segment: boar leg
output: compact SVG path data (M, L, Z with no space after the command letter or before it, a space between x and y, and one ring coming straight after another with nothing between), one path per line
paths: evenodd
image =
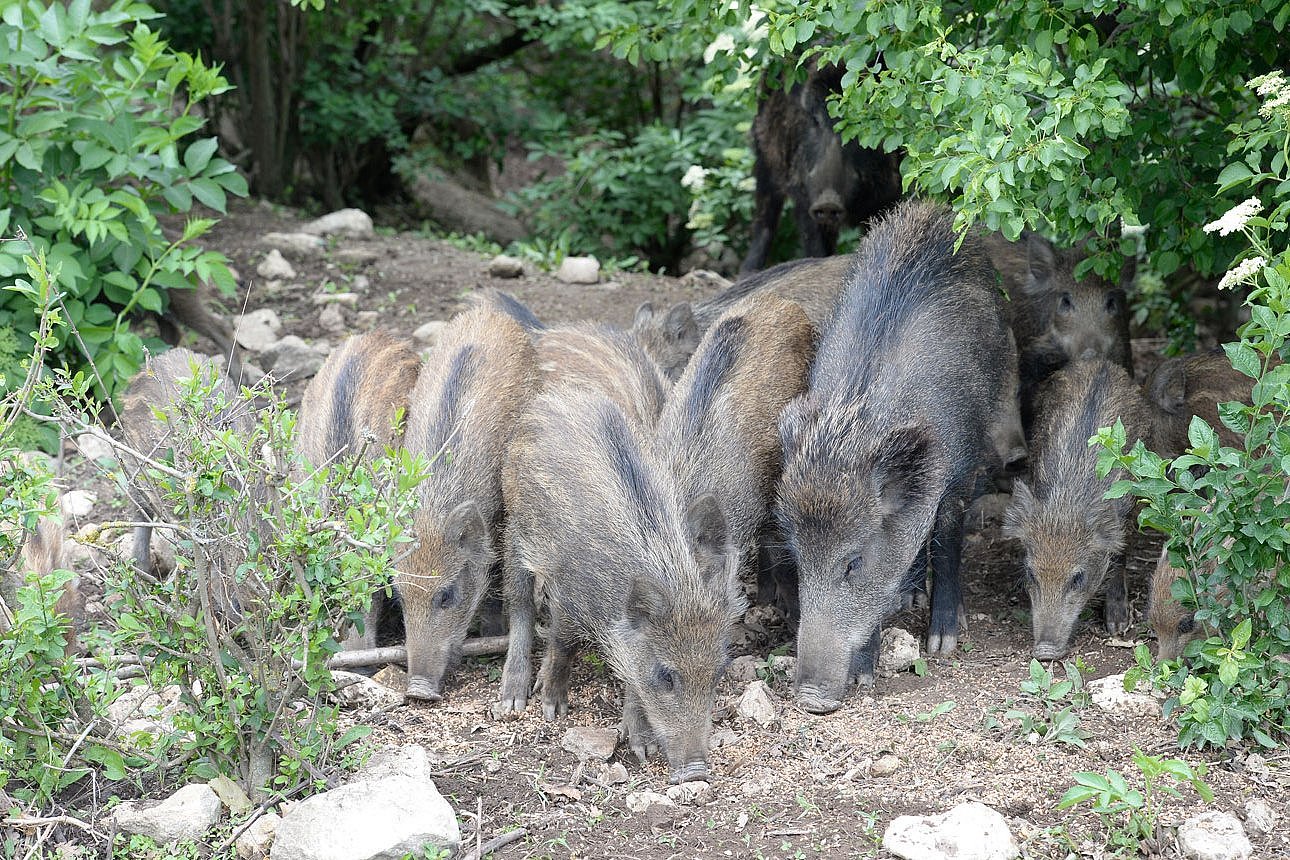
M507 540L503 577L506 601L508 607L510 636L501 682L500 698L496 709L499 715L521 712L525 709L532 686L532 645L536 611L533 592L534 576L519 560L518 553L511 540Z
M150 543L153 530L151 526L136 526L133 530L133 542L132 553L134 566L144 577L153 578Z
M1117 555L1111 559L1109 579L1107 583L1104 610L1104 619L1106 630L1110 635L1121 635L1129 629L1129 610L1127 592L1126 573L1123 555Z
M874 687L874 676L881 638L881 627L876 627L868 643L852 653L849 680L863 687Z
M931 559L933 582L927 652L931 655L949 655L957 646L961 606L961 592L959 578L964 527L966 511L960 493L951 493L942 501L933 532Z
M619 731L621 736L627 741L632 752L642 764L650 757L658 753L657 740L636 695L629 688L624 694L623 716Z
M544 718L549 721L568 714L569 706L568 699L571 661L577 650L577 639L573 630L559 616L553 607L548 643L541 672L542 705Z
M341 644L342 651L364 650L377 647L377 634L385 601L384 589L378 589L373 595L369 608L363 612L362 619L363 631L360 635L356 626L350 629Z
M756 181L755 206L751 239L748 252L740 268L741 273L756 272L764 267L774 238L777 232L785 200L784 195L771 175L769 167L759 155L753 167Z
M906 575L906 581L902 599L902 607L906 610L915 607L922 609L927 607L929 603L929 596L927 590L927 575L930 564L931 550L931 540L929 535L929 540L921 547Z

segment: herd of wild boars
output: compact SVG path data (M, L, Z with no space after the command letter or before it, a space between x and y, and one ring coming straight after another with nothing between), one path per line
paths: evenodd
M432 461L414 524L416 543L345 647L371 646L382 612L400 608L406 633L410 699L437 701L488 596L503 595L510 637L494 714L513 719L536 701L546 719L568 711L572 660L581 646L597 650L623 687L622 733L636 754L661 753L676 781L705 777L715 691L743 612L769 583L793 591L797 630L796 689L803 709L820 714L838 709L853 684L872 684L880 628L901 606L928 600L927 652L943 656L955 650L965 618L960 573L966 509L989 480L1013 489L1004 529L1021 544L1037 657L1061 657L1086 604L1101 598L1109 631L1123 632L1130 620L1122 554L1135 526L1130 502L1103 498L1115 475L1099 478L1089 436L1116 421L1164 454L1176 454L1191 414L1215 416L1217 401L1249 397L1245 378L1216 371L1219 355L1162 364L1143 393L1131 377L1124 298L1118 287L1073 276L1079 258L1029 234L1014 244L974 231L958 246L949 210L907 200L873 224L855 255L795 261L746 278L711 298L659 312L643 307L628 329L591 322L549 326L511 295L485 291L451 322L424 356L388 332L361 334L335 350L303 396L297 428L299 451L310 468L398 444ZM207 366L177 350L153 362L126 399L124 437L145 453L165 448L165 407L179 395L175 380ZM1187 632L1183 609L1156 598L1151 616L1175 618L1171 643ZM1176 572L1163 563L1153 591L1167 595ZM229 390L215 415L242 422ZM140 498L150 515L166 517L165 499ZM781 562L768 576L766 549Z

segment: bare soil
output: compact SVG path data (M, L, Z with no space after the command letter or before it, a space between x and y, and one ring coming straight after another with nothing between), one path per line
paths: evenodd
M569 718L546 723L535 704L515 722L491 719L501 658L467 660L438 705L409 704L384 713L352 712L354 721L376 725L376 741L422 743L442 764L437 786L458 811L465 837L472 843L521 826L528 835L497 853L503 858L831 858L892 856L877 846L884 828L898 815L941 812L962 801L979 800L1003 812L1028 858L1108 857L1106 827L1087 810L1060 811L1057 803L1077 772L1116 769L1134 778L1134 750L1206 764L1215 808L1241 816L1245 800L1260 796L1281 814L1282 825L1270 836L1249 832L1257 858L1290 858L1290 752L1261 757L1241 748L1207 756L1177 749L1173 728L1159 717L1118 715L1088 705L1076 711L1087 740L1084 748L1019 736L1016 729L987 728L987 718L1022 698L1018 685L1029 675L1031 637L1016 545L999 536L997 517L980 516L969 526L964 567L968 628L955 657L928 661L924 676L908 672L854 694L837 713L819 718L795 707L788 678L765 670L779 707L779 722L765 729L734 714L743 683L727 678L719 690L716 730L723 743L711 756L714 781L699 801L630 812L625 798L638 790L667 791L667 773L659 762L638 763L621 747L615 760L625 764L629 782L611 785L605 764L582 764L559 743L569 725L616 726L620 691L607 669L588 652L576 671ZM487 275L487 257L414 234L382 235L370 240L332 240L325 255L312 259L291 258L299 277L271 288L255 275L266 231L293 231L301 222L292 213L248 203L222 221L207 244L228 254L241 275L245 308L273 307L291 335L324 340L313 295L322 291L353 291L360 274L369 280L356 308L343 311L354 332L364 328L357 311L374 311L376 323L406 334L427 321L449 318L472 292L491 286L509 290L550 323L585 318L627 325L641 300L664 305L703 294L702 282L643 274L617 274L594 286L570 286L532 269L522 279L503 281ZM1108 640L1090 609L1069 655L1092 679L1123 671L1133 664L1132 645L1145 640L1145 582L1160 544L1144 538L1130 552L1130 587L1137 622L1128 641ZM1163 839L1143 846L1147 856L1180 857L1171 829L1207 806L1187 788L1180 799L1159 797ZM792 653L792 631L765 615L748 625L745 653ZM913 609L892 621L919 636L925 631L925 613ZM880 776L872 766L887 753L899 760L894 772ZM1139 348L1139 374L1152 358Z

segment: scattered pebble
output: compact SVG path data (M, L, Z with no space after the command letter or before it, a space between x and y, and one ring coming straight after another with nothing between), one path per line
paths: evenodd
M742 655L733 659L727 669L727 675L734 681L740 684L746 684L758 679L758 672L767 666L766 662L754 655Z
M666 796L650 790L643 790L626 794L625 803L629 811L639 814L644 812L653 806L659 805L664 806L675 806L672 800Z
M561 743L562 748L578 757L582 761L594 760L599 761L607 761L613 754L618 744L618 734L617 729L580 726L576 726L568 729L562 738Z
M775 722L777 718L777 710L771 693L765 682L761 680L755 680L748 684L737 705L737 711L741 717L754 722L763 727L767 727Z
M319 327L330 334L339 334L346 329L346 323L339 304L327 304L320 310L318 320Z
M298 232L285 233L281 232L270 232L261 237L260 242L278 251L309 258L320 257L324 254L324 242L320 237L306 233ZM294 277L294 275L281 275L281 277ZM270 277L261 271L261 276Z
M1245 820L1249 830L1258 834L1267 834L1273 832L1279 819L1277 811L1261 798L1251 798L1244 804Z
M493 277L501 279L510 279L522 277L524 273L523 262L517 258L503 254L499 254L490 261L487 268L488 274Z
M705 781L689 781L677 785L669 786L666 792L667 798L677 805L701 804L711 797L711 785Z
M101 437L93 433L83 433L75 438L77 450L88 460L115 459L115 455L111 444Z
M311 299L315 305L324 305L335 304L353 308L357 306L359 296L354 292L348 292L326 293L316 293Z
M65 516L76 518L83 518L89 515L97 500L97 494L84 490L72 490L61 494L60 500L62 512Z
M999 812L981 803L961 803L944 814L928 816L901 816L892 821L883 835L882 844L884 849L905 860L944 860L949 857L958 860L1009 860L1021 854L1004 817Z
M1114 713L1129 715L1139 715L1149 717L1159 716L1162 711L1160 702L1150 695L1134 692L1129 692L1124 689L1124 672L1088 682L1087 690L1094 705L1102 710Z
M1252 855L1252 846L1240 821L1230 814L1219 811L1210 811L1188 818L1178 829L1178 840L1183 856L1192 860L1244 860Z
M347 208L332 212L306 224L301 229L305 234L340 235L352 238L368 239L374 235L374 226L372 218L365 211L355 208Z
M565 258L554 276L560 281L569 284L596 284L599 280L600 265L596 257L586 256L571 256Z
M257 272L262 278L281 280L292 280L297 276L294 268L283 256L277 248L272 248L257 267Z
M901 628L888 628L882 632L877 668L877 674L881 677L893 677L909 670L920 656L920 648L918 640L907 631Z
M433 346L437 341L447 327L447 322L439 320L435 320L426 323L417 328L413 333L413 338L424 348Z
M601 778L606 784L613 785L624 784L628 782L630 778L626 768L621 762L613 762L606 767Z
M235 338L242 347L253 352L264 352L277 343L281 336L282 322L275 310L269 308L261 308L234 317Z
M901 759L893 754L884 754L874 761L870 769L871 775L875 777L886 777L891 775L898 771L902 764Z

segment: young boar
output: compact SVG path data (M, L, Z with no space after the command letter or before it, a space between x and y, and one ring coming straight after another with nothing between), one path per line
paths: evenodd
M702 335L691 305L686 302L675 304L665 312L655 312L652 302L644 302L637 309L631 329L632 333L662 370L667 379L673 382L678 379L697 347Z
M548 329L536 342L541 391L571 390L602 395L617 406L635 438L646 439L653 431L669 387L659 368L632 334L605 326L582 324ZM495 715L501 718L525 710L532 685L532 644L536 615L533 572L520 562L522 554L517 545L522 535L544 527L545 510L526 510L529 463L543 454L536 447L542 412L533 415L526 413L510 444L502 474L503 499L510 521L505 532L503 571L504 596L508 610L510 638Z
M1156 655L1158 660L1180 660L1187 643L1201 635L1202 630L1196 621L1194 611L1188 609L1173 595L1172 588L1174 582L1187 575L1186 571L1170 564L1167 547L1162 550L1150 583L1147 613L1148 622L1157 638ZM1211 561L1209 570L1214 570Z
M1105 360L1080 360L1057 373L1044 388L1027 479L1015 482L1012 502L1006 512L1003 533L1022 542L1025 551L1024 576L1031 603L1035 658L1056 660L1064 655L1080 614L1089 599L1106 588L1105 622L1108 633L1123 633L1129 622L1122 554L1133 508L1133 498L1105 499L1103 494L1122 474L1117 470L1104 479L1096 475L1097 452L1087 442L1100 429L1122 419L1129 442L1142 437L1150 446L1152 418L1148 405L1122 367Z
M634 752L642 758L660 749L669 764L672 782L708 778L707 757L715 685L726 662L730 633L745 607L736 572L737 558L720 505L708 494L687 504L669 470L654 463L647 450L646 428L637 427L608 396L565 386L538 396L525 421L532 427L531 443L511 454L522 478L508 524L508 551L534 579L533 593L541 596L549 614L548 643L540 678L543 713L549 720L568 711L569 664L580 641L595 644L625 686L623 729Z
M1129 343L1128 309L1124 291L1091 274L1077 281L1073 269L1084 257L1076 250L1058 251L1043 237L1027 231L1019 242L1010 242L997 233L983 236L985 247L1009 297L1018 355L1021 420L1027 432L1033 427L1037 394L1044 379L1077 358L1103 358L1124 367L1132 377L1132 356Z
M508 315L518 323L527 331L535 334L544 331L547 327L530 308L509 293L493 288L488 288L470 298L472 306L483 307Z
M1222 445L1242 448L1244 441L1222 423L1218 410L1219 403L1234 401L1249 403L1254 381L1233 368L1225 353L1220 348L1206 353L1164 359L1148 377L1144 385L1147 395L1160 411L1158 441L1162 455L1178 456L1189 447L1188 429L1193 416L1199 416L1217 431Z
M55 570L67 568L65 549L65 533L61 523L49 517L42 517L35 528L23 541L20 553L12 570L0 570L0 636L8 631L11 621L9 613L18 610L17 591L26 584L28 576L44 576ZM67 618L70 624L67 640L68 651L78 653L82 651L76 634L85 617L85 600L81 587L80 577L76 576L63 586L54 607L54 612Z
M421 485L422 505L413 523L418 543L394 579L403 609L409 677L407 697L438 702L445 676L455 664L467 631L489 587L489 570L497 554L497 530L502 509L501 476L504 452L534 386L536 356L530 336L511 316L479 306L454 317L430 353L411 394L404 445L432 459L430 477Z
M175 431L173 416L186 394L180 381L196 377L214 383L210 410L198 416L200 423L188 430L196 434L215 434L229 431L249 437L253 424L248 403L240 397L231 382L210 359L183 348L175 348L150 359L131 381L123 397L123 407L120 416L123 437L126 444L144 456L153 459L164 459L172 444ZM134 565L144 575L151 575L151 526L141 526L134 529ZM134 497L146 521L165 513L169 505L159 498L136 493ZM133 464L132 468L143 468L143 464Z
M871 684L880 625L924 575L925 546L930 535L933 586L928 652L946 654L956 647L960 607L959 572L965 505L1007 388L1011 343L995 276L977 241L970 236L956 254L951 213L925 202L904 202L872 229L857 255L835 316L821 338L807 393L789 404L779 422L785 456L776 514L799 569L798 694L805 709L821 713L837 709L851 679Z
M363 452L372 459L400 441L395 419L407 410L408 397L417 381L421 360L410 345L387 332L378 330L348 338L327 360L306 388L300 405L296 440L297 450L310 465L317 467ZM364 616L361 631L356 629L341 644L347 650L376 647L381 618L394 611L394 595L381 588L373 597L372 605Z

